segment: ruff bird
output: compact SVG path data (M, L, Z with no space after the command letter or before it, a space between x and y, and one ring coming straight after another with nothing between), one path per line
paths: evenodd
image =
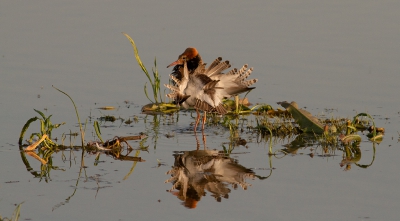
M204 112L202 124L202 130L204 130L207 112L214 112L221 115L228 113L222 103L223 100L255 88L250 86L257 82L257 79L245 80L252 73L253 69L246 64L240 69L235 68L224 74L223 71L231 67L229 61L222 61L221 57L216 58L207 68L198 52L195 48L187 48L179 57L177 61L171 63L168 67L175 65L173 73L170 76L174 84L170 85L163 85L173 91L165 96L174 100L175 104L182 105L184 108L195 107L197 115L194 131L196 131L200 118L199 110Z

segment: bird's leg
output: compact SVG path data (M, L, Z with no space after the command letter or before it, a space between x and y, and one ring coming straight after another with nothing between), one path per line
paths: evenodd
M207 149L206 144L206 138L204 134L204 130L202 130L202 135L204 147L204 151L205 150Z
M207 113L208 112L204 111L204 114L202 122L202 130L204 130L206 119Z
M196 111L197 115L196 122L194 128L195 133L197 129L197 128L200 118L200 114L197 108Z
M197 136L196 130L194 130L194 132L196 140L196 145L198 151L200 147L200 143Z

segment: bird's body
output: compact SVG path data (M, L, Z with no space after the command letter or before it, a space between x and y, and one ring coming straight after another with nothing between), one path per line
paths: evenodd
M168 66L176 65L173 72L170 76L175 84L173 85L164 85L173 91L166 96L173 99L177 104L181 104L185 108L194 107L198 114L195 126L196 131L200 116L198 110L205 111L203 121L202 128L203 130L206 117L206 112L215 112L222 115L227 113L227 112L223 105L222 100L253 89L255 87L248 87L257 82L257 79L245 80L251 73L253 69L245 65L239 70L235 68L224 74L223 71L231 67L228 61L221 62L222 58L216 58L206 69L206 64L203 63L200 56L195 48L187 48L184 53L179 56L178 60Z

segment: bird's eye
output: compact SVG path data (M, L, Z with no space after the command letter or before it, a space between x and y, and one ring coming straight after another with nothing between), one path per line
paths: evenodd
M188 60L187 59L186 55L184 55L180 58L184 61Z

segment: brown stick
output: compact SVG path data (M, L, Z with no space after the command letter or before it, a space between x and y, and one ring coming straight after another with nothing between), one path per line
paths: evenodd
M44 134L41 139L34 143L30 145L24 150L25 152L34 150L34 148L35 150L37 146L47 138L49 137L45 134Z
M143 135L132 136L120 137L118 138L123 141L132 140L140 140L146 137L147 136L143 134Z

